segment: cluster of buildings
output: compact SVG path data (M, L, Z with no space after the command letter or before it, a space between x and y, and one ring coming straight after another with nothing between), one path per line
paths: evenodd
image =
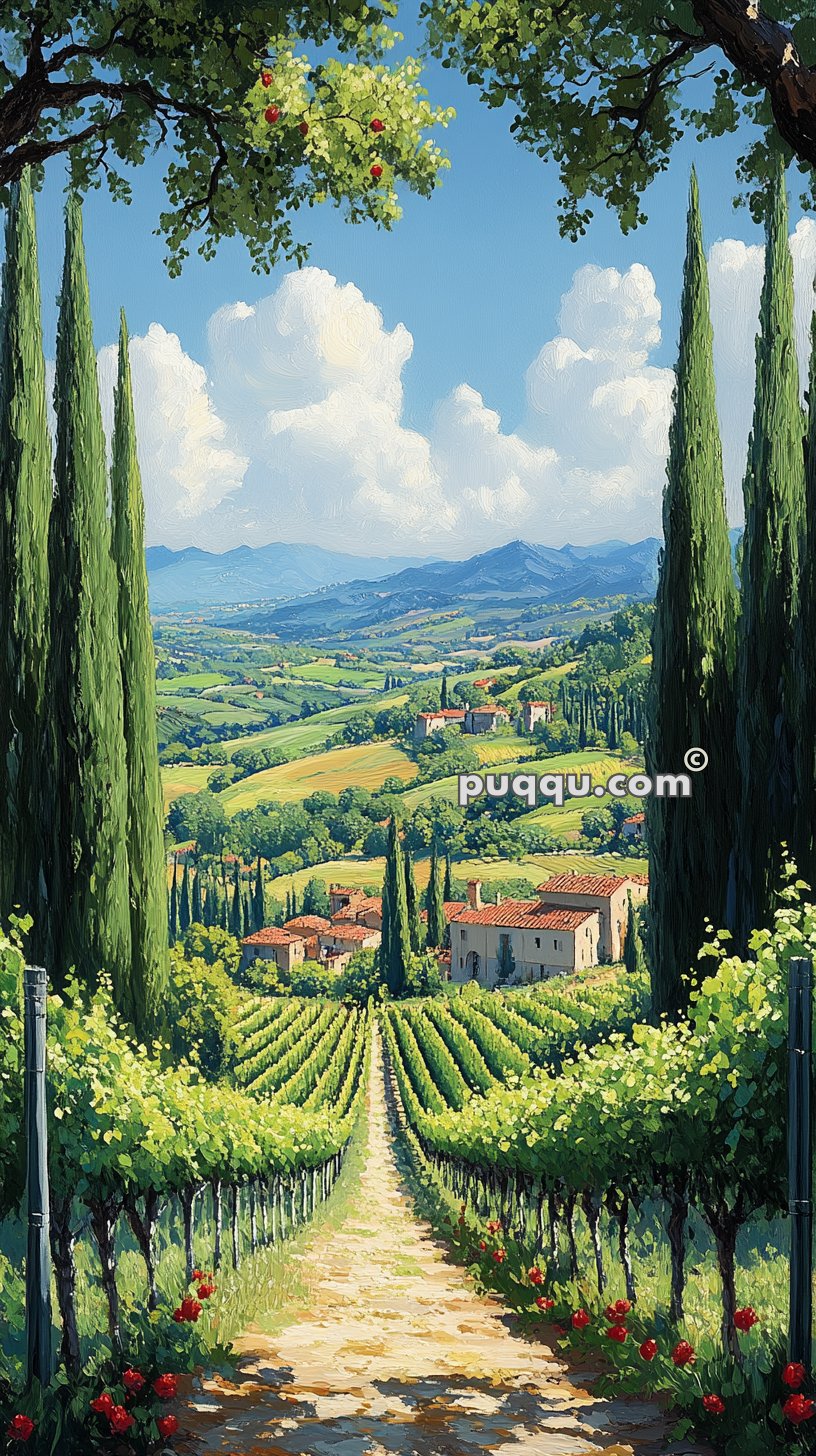
M467 900L444 903L449 943L439 956L444 975L456 984L473 980L486 987L496 986L503 968L513 965L507 984L527 984L622 958L628 920L629 895L635 905L644 900L648 889L645 875L592 875L569 873L552 877L537 888L535 901L501 899L495 904L483 904L479 879L468 881ZM329 890L330 916L304 915L292 918L281 927L266 927L242 940L242 967L258 960L273 962L281 971L290 972L306 960L315 961L334 971L342 971L356 951L380 946L382 927L382 899L357 889L332 884Z
M418 713L414 725L414 740L421 743L432 734L448 727L459 727L463 733L475 735L493 732L511 722L511 714L506 707L496 704L487 704L478 708L442 709ZM550 723L556 714L556 705L552 702L538 701L523 704L517 717L517 724L524 732L531 733L539 722Z

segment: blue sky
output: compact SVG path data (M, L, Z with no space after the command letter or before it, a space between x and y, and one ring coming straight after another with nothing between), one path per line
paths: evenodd
M399 430L427 434L434 458L433 422L441 402L464 383L501 416L501 432L521 431L521 446L513 435L513 459L526 450L524 373L545 343L556 335L560 301L576 271L589 263L624 271L637 262L651 270L662 309L662 342L649 353L648 364L670 368L674 361L689 168L694 159L698 167L707 243L723 237L754 243L762 239L745 208L732 208L738 140L729 138L699 146L690 138L677 146L668 170L647 193L648 224L624 238L613 215L599 209L585 237L574 244L560 238L555 214L559 185L556 167L524 151L509 135L512 109L489 110L458 75L429 62L425 79L432 102L457 108L443 141L453 165L430 200L404 195L404 217L389 234L368 224L350 227L333 208L302 213L299 225L312 244L310 263L359 289L382 313L386 331L402 323L413 335L413 353L399 371L404 394ZM162 176L167 157L158 155L138 171L131 207L112 203L104 192L92 193L85 204L85 225L97 343L100 348L115 339L119 306L124 303L132 336L143 335L155 321L180 338L182 349L209 372L205 326L215 310L240 300L252 306L275 290L292 268L283 264L270 275L254 276L242 243L226 242L211 263L192 256L179 279L170 279L162 262L164 244L152 233L163 202ZM660 469L656 470L646 513L634 501L618 520L614 508L575 531L566 520L548 527L553 491L543 493L534 511L516 503L518 525L509 530L498 481L478 532L460 533L467 506L457 503L460 543L454 541L454 510L441 525L429 518L422 530L406 512L356 547L361 550L433 543L444 525L457 555L522 533L540 541L589 540L617 534L633 538L659 530ZM346 519L353 538L362 517L346 512L350 488L346 477L321 531L304 528L311 506L302 503L294 520L258 514L259 486L249 508L224 525L209 517L187 535L203 546L278 538L328 540ZM61 178L54 170L38 206L47 354L54 354L54 308L62 250ZM151 501L162 496L163 482L155 480L147 493L151 539L186 545L184 521L171 531L154 513ZM303 456L277 484L277 496L297 493ZM245 441L233 447L239 458L252 453ZM540 449L557 443L542 437L532 442ZM533 463L540 474L547 462L540 453ZM514 481L518 472L512 464L500 466ZM480 468L474 446L473 485ZM329 476L320 490L333 493Z

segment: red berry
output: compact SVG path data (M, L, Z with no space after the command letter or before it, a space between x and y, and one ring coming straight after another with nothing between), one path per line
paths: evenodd
M276 123L280 116L280 111L278 107L273 105L267 108L264 113L265 120L269 123Z
M384 123L381 119L374 117L370 124L370 130L375 133L382 133L386 127Z
M543 1281L543 1276L542 1272L538 1266L532 1266L528 1271L528 1277L533 1285L540 1285Z
M175 1398L177 1394L177 1380L175 1375L171 1373L160 1374L153 1383L153 1389L156 1395L161 1399L169 1400Z
M309 130L309 123L304 120L299 125L299 131L304 137L308 134Z
M535 1302L538 1308L544 1310L548 1310L554 1308L554 1300L546 1296L541 1295L537 1297Z
M804 1383L807 1377L807 1373L804 1365L799 1362L792 1362L787 1364L782 1373L782 1382L792 1390L798 1390Z
M485 1251L487 1247L486 1241L482 1240L479 1243L479 1247L481 1251Z
M266 89L272 84L272 74L268 71L263 71L261 77L262 84Z
M722 1415L725 1410L725 1403L719 1395L715 1394L710 1394L703 1396L702 1401L703 1407L708 1414L717 1415Z
M114 1406L113 1398L109 1392L104 1392L90 1402L90 1407L95 1412L102 1415L109 1416Z
M125 1370L122 1377L122 1381L127 1391L133 1394L137 1394L141 1391L145 1384L145 1380L141 1373L131 1368Z
M606 1337L611 1340L618 1343L624 1343L628 1337L628 1332L625 1326L619 1324L615 1324L606 1331Z
M111 1411L109 1417L111 1432L118 1434L123 1434L129 1430L135 1423L134 1417L129 1414L123 1406L115 1405Z
M380 164L376 163L370 167L370 174L373 179L378 180L382 177L383 169Z
M13 1416L7 1428L6 1434L9 1439L16 1442L27 1442L35 1429L35 1424L29 1417L21 1413Z

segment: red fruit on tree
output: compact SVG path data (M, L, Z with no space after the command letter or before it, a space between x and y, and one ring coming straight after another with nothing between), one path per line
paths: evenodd
M262 84L266 89L272 84L272 74L267 71L263 71L261 77Z
M299 125L299 131L304 137L308 134L309 130L309 123L304 120Z
M264 114L265 120L269 123L275 123L279 120L280 114L280 109L276 106L273 105L265 109Z
M382 177L383 169L380 164L376 163L370 167L370 174L373 179L378 180Z
M370 123L370 130L375 133L378 134L383 132L385 128L384 122L375 116Z

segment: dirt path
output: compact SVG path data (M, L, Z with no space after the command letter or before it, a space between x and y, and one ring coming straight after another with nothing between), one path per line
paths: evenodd
M648 1402L604 1401L569 1380L564 1366L546 1345L527 1342L514 1333L499 1304L476 1295L459 1270L445 1261L427 1226L417 1222L396 1168L387 1121L379 1040L376 1036L369 1094L368 1142L356 1207L338 1231L317 1230L302 1254L305 1280L313 1293L294 1322L273 1337L251 1332L237 1342L241 1354L240 1385L208 1380L183 1424L194 1434L187 1451L235 1456L480 1456L577 1456L601 1451L608 1456L700 1456L688 1446L669 1446L658 1407Z

